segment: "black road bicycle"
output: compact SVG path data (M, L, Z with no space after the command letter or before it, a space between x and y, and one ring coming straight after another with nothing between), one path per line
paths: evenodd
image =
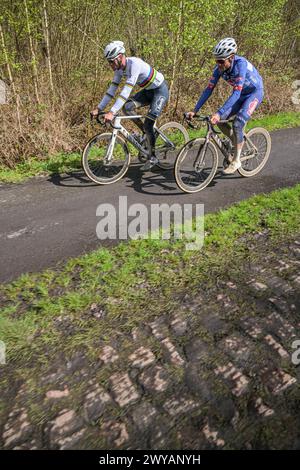
M224 155L225 164L229 164L230 160L232 147L230 139L226 137L222 138L218 136L221 132L217 131L212 124L209 116L200 116L194 116L197 120L205 122L207 126L207 132L205 138L196 138L186 143L177 156L174 168L175 179L177 184L182 191L189 193L193 193L203 190L213 179L217 171L219 162L219 152ZM251 177L258 174L263 168L268 160L271 149L271 138L269 132L260 126L252 129L244 135L244 143L241 155L241 161L242 165L237 171L244 177ZM231 122L234 118L227 120L223 120L219 123L224 123ZM196 128L191 122L187 121L190 127Z

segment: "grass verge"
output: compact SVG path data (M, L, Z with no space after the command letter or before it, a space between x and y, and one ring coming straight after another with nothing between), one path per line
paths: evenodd
M61 270L49 270L35 274L25 274L12 283L0 285L0 339L6 343L8 361L22 367L34 360L35 367L49 361L49 351L58 351L67 355L83 348L91 358L95 353L97 343L110 341L115 335L124 336L134 328L157 317L161 313L175 312L179 294L188 291L192 296L200 282L205 282L207 286L212 285L232 263L237 263L255 254L255 243L253 235L264 230L273 239L284 239L300 230L300 186L276 191L267 195L258 195L215 214L205 216L205 239L202 250L186 251L186 240L136 240L121 244L111 249L102 248L83 256L69 260Z

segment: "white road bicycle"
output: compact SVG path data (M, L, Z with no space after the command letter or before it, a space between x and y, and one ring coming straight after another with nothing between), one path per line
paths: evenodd
M149 154L146 136L144 135L137 136L135 132L129 132L122 124L123 120L143 119L146 116L138 115L132 116L117 116L111 124L112 132L107 132L96 135L88 141L83 151L82 158L82 165L85 173L89 179L98 184L102 185L115 183L125 175L131 162L131 156L128 145L129 142L137 151L139 161L147 161ZM189 140L188 133L184 126L176 122L169 122L159 127L154 127L156 136L155 153L158 159L157 166L163 169L173 169L177 155L182 146ZM101 117L104 113L100 113L97 119L100 124Z

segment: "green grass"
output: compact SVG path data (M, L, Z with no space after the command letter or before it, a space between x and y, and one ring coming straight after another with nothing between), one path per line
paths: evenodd
M282 112L272 115L267 115L257 119L251 119L247 125L246 129L249 130L255 127L263 127L269 131L269 132L285 128L291 128L300 126L300 112ZM194 138L204 136L206 133L206 128L203 124L202 127L197 130L189 129L189 134L191 138Z
M69 260L61 270L47 270L41 273L23 275L14 282L0 286L1 311L0 316L0 339L6 343L8 360L23 365L34 358L36 365L49 361L42 352L49 349L69 354L82 348L92 357L96 354L95 341L110 341L116 334L122 337L136 327L157 317L160 312L173 312L176 308L178 293L188 291L191 296L201 281L210 286L226 270L229 263L237 263L249 253L249 244L254 233L268 229L270 238L281 239L300 231L300 184L293 188L276 191L268 195L258 195L215 214L205 216L205 242L202 250L186 251L186 240L136 240L121 244L111 249L102 248L83 256ZM90 313L95 307L104 312L104 320L97 319Z
M261 126L266 128L267 130L272 131L283 128L287 128L296 127L300 125L300 112L284 112L274 115L268 115L256 120L256 119L251 120L248 125L246 129L250 129L257 126Z
M78 153L73 153L69 154L57 154L44 159L38 159L33 157L17 165L13 170L3 166L0 166L0 182L5 183L20 183L31 177L63 173L80 169L81 167L81 155ZM261 118L251 120L248 125L247 129L258 126L265 127L267 130L272 131L277 129L295 127L300 126L300 112L283 112L273 115L265 116ZM197 130L189 130L190 139L204 135L205 131L204 127ZM130 152L136 153L135 149L130 144Z
M17 164L14 169L9 169L8 167L0 166L0 182L7 183L19 183L29 178L36 176L44 176L54 174L63 173L81 168L81 157L79 153L72 153L68 154L59 154L43 159L39 159L32 157L22 163Z

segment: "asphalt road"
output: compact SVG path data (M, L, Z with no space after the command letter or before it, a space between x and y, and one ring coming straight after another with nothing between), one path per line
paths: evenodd
M118 215L119 209L119 196L127 196L127 205L142 203L148 207L152 204L172 203L189 204L204 203L205 213L212 212L258 193L269 192L277 188L292 186L300 182L300 128L282 130L272 133L272 149L269 161L261 173L253 178L243 178L238 175L228 176L217 175L211 185L201 192L193 195L182 193L177 187L171 172L158 171L143 173L139 170L139 166L131 166L127 174L121 181L109 186L100 186L92 184L81 171L59 176L55 175L45 178L36 178L19 185L0 185L1 224L0 229L0 282L7 282L26 272L35 272L49 267L53 267L69 258L88 252L102 245L109 245L119 241L102 241L97 238L96 227L100 219L96 215L97 208L100 204L109 203L115 207Z

